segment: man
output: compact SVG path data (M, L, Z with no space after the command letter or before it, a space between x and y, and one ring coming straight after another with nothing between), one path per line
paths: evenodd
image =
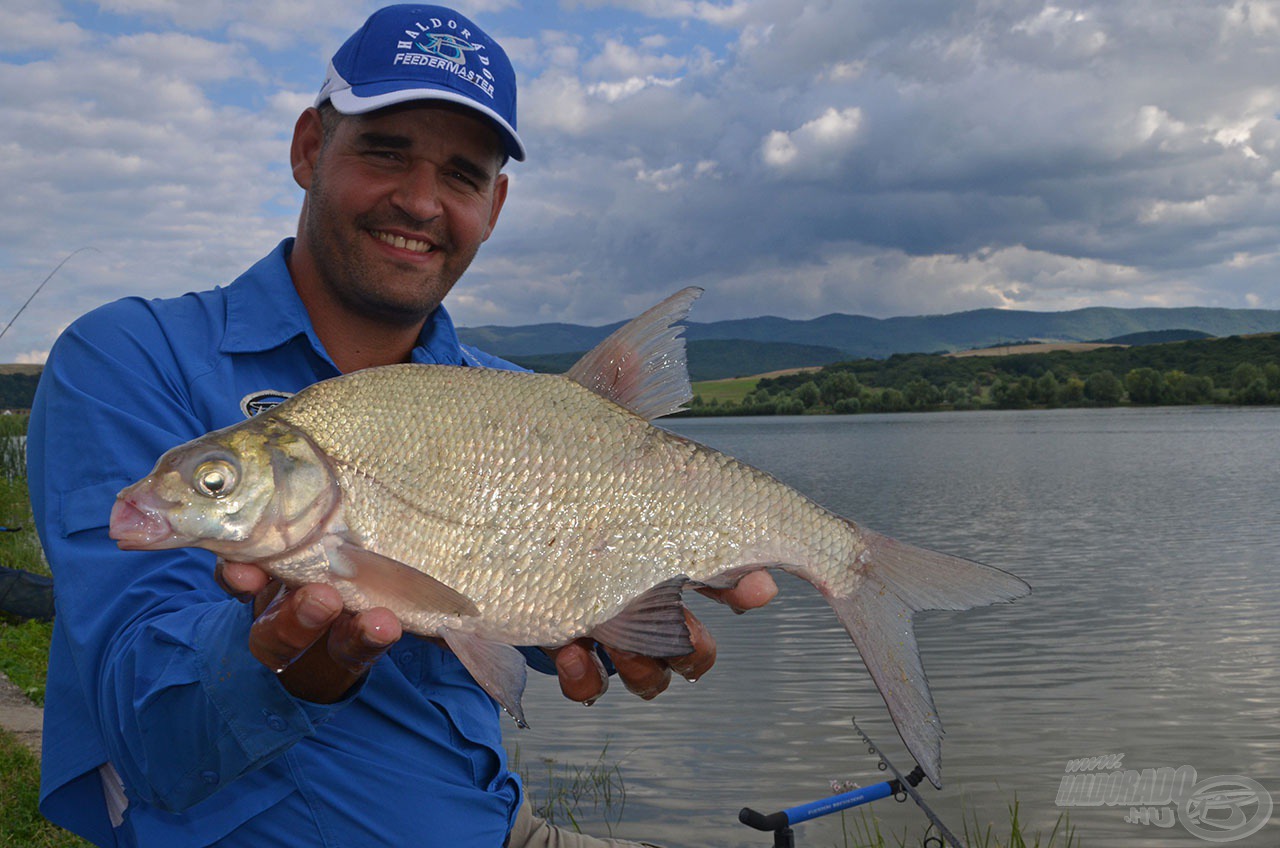
M501 47L465 17L442 7L396 6L378 11L335 55L316 105L298 118L291 151L294 178L306 193L297 233L226 288L160 301L128 299L99 308L70 326L49 357L33 412L28 445L33 508L56 580L58 607L47 690L41 808L49 818L101 845L326 845L503 846L620 844L560 833L529 816L518 779L507 771L498 708L447 650L429 640L401 636L400 624L386 609L344 613L334 587L318 583L285 593L251 565L216 563L202 551L119 552L106 535L115 492L145 474L165 449L238 420L318 380L369 366L405 361L506 368L513 366L459 343L442 301L495 227L508 192L504 161L526 155L516 130L514 73ZM714 642L691 620L696 652L673 663L616 652L611 656L626 687L648 698L665 689L671 670L696 678L714 661ZM547 652L527 649L531 664L557 674L568 698L589 702L602 695L608 680L595 646L585 641ZM765 603L776 589L762 573L720 597L740 610Z

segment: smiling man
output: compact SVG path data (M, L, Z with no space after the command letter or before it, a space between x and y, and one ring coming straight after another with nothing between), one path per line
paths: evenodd
M32 504L58 592L46 703L41 808L49 818L98 844L122 846L397 845L482 847L630 845L558 831L532 816L502 750L500 710L449 651L430 640L402 636L399 621L385 608L347 614L333 585L315 584L284 592L252 565L216 562L199 549L121 553L106 535L115 493L145 473L165 449L249 416L319 380L367 367L405 361L509 369L510 364L460 343L442 302L497 225L509 189L503 166L526 155L516 129L515 75L502 48L467 18L440 6L392 6L375 13L336 53L316 104L298 118L290 153L294 178L306 192L297 232L228 286L166 300L127 299L97 309L68 328L49 357L33 412L28 443ZM674 662L617 652L608 655L627 688L647 698L662 692L674 672L696 679L715 661L714 641L691 619L695 652ZM552 650L525 649L530 665L558 675L567 698L588 703L603 694L608 681L600 648L585 640ZM776 591L762 571L717 597L738 609L760 606Z

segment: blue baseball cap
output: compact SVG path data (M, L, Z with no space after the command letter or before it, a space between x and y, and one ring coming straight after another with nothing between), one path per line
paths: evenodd
M332 59L315 105L328 101L342 114L361 114L392 105L418 100L440 100L459 104L478 111L495 125L510 158L524 161L526 150L516 131L516 78L511 64L502 47L467 18L448 8L424 5L393 5L378 10L345 42Z

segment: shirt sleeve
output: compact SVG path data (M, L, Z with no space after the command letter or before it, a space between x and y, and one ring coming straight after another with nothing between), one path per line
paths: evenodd
M172 353L172 344L142 301L124 301L90 314L63 334L46 364L33 410L28 439L29 480L36 523L55 578L57 625L69 644L70 667L51 667L50 674L72 679L100 739L85 744L105 752L132 797L172 812L189 808L239 776L256 769L310 733L341 705L321 706L295 700L249 652L246 641L253 611L220 590L213 579L213 555L187 549L154 552L120 551L108 536L108 517L117 491L145 475L163 451L210 429L193 410L189 384L201 376Z

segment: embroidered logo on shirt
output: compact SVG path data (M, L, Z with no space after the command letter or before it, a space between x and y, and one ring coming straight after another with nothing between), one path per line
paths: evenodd
M251 418L283 402L291 397L293 393L274 390L260 390L246 395L240 402L240 407L246 418Z

